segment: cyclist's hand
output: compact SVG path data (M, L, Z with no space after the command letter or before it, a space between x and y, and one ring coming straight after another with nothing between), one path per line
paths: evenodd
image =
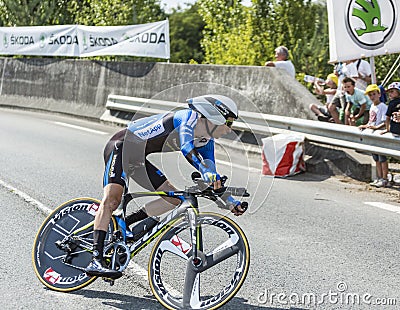
M236 216L238 216L242 215L246 211L248 207L248 203L246 202L241 202L237 200L236 200L231 196L230 195L226 201L226 202L229 207L230 211Z
M214 190L221 188L221 179L219 174L218 173L210 172L205 172L202 176L203 181L204 181L207 183L212 185Z

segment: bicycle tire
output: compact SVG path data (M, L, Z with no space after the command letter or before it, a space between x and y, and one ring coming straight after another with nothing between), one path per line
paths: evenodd
M93 225L89 224L94 221L94 216L100 204L99 200L91 198L78 198L66 202L59 206L45 219L38 232L35 238L32 250L32 260L34 271L39 280L47 287L52 290L63 292L68 292L80 289L92 283L97 277L88 277L83 270L90 262L92 255L91 245L93 244ZM77 236L72 244L75 248L71 252L67 265L64 261L67 257L67 252L59 248L55 243L73 234L73 232L78 232L73 236ZM111 239L112 234L117 225L113 217L107 230L106 241ZM78 230L88 225L83 231Z
M211 266L213 259L217 260L224 253L236 253L218 262L213 266L196 274L195 281L189 285L191 293L190 302L184 301L184 291L187 286L187 268L191 268L192 252L190 238L190 229L187 220L183 218L179 220L165 231L156 242L152 250L148 266L148 275L151 289L154 295L161 304L168 309L217 309L233 298L239 290L247 275L250 262L250 248L246 237L243 231L233 220L216 213L201 213L196 217L201 225L198 231L198 240L202 240L197 249L203 249L204 261ZM201 287L201 280L205 280L206 286Z

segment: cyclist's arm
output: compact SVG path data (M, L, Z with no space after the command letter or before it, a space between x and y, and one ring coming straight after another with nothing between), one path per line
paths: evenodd
M204 180L208 181L208 183L213 183L214 189L218 189L222 186L219 175L216 170L215 163L215 152L214 141L212 138L207 144L201 147L197 148L198 153L199 152L203 159L199 167L199 170L202 174Z
M180 143L180 149L182 153L189 163L197 169L199 170L199 167L203 159L199 153L195 148L194 143L194 129L197 123L197 113L191 110L178 111L180 112L175 113L174 120L174 128L178 131Z
M178 132L180 140L180 150L189 163L201 173L203 178L208 178L210 183L214 183L214 188L217 189L221 187L221 183L218 175L215 170L214 159L214 142L211 140L206 146L199 148L200 152L195 148L194 141L194 131L197 121L198 116L197 113L191 110L184 110L176 113L174 117L174 126ZM203 158L212 160L212 165L207 165Z

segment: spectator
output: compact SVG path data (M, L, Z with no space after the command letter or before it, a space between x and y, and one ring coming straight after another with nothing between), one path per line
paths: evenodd
M345 93L346 99L345 120L345 124L348 125L355 126L358 120L362 124L367 124L369 117L369 110L372 104L369 98L365 95L363 91L355 87L355 81L351 78L347 77L343 79L343 86Z
M336 92L332 99L331 103L328 106L328 110L332 118L332 119L335 123L342 124L342 122L340 118L339 110L343 110L345 106L345 96L343 90L342 83L343 77L344 79L343 68L343 64L340 62L335 65L334 70L334 74L337 76L338 80Z
M390 100L389 103L386 115L386 120L385 122L386 126L386 130L382 132L382 134L390 132L396 137L400 137L400 122L398 122L399 118L400 118L399 114L400 110L400 82L394 82L389 85L387 92Z
M285 69L289 74L291 76L295 79L295 69L293 63L287 58L289 58L289 54L288 49L284 46L280 46L275 49L275 55L276 61L267 61L264 66L272 67L276 67Z
M369 129L376 130L385 128L385 121L386 117L387 107L385 103L381 102L380 97L380 90L379 86L375 84L370 84L367 88L365 92L373 103L370 109L369 120L367 124L358 126L361 129ZM376 173L377 179L373 181L370 185L380 188L381 187L388 187L388 181L387 177L388 173L388 164L386 156L377 154L372 154L373 159L376 163Z
M316 94L321 95L326 95L326 104L323 106L312 104L310 106L311 111L316 115L319 121L323 121L327 122L329 121L334 122L328 109L329 104L331 103L337 90L338 78L333 72L326 77L325 84L329 88L324 88L318 80L315 80L314 87Z
M368 87L366 86L371 83L371 76L372 72L370 64L365 60L361 59L357 59L353 60L347 61L344 69L344 74L348 77L352 77L355 81L355 87L359 89L364 90Z

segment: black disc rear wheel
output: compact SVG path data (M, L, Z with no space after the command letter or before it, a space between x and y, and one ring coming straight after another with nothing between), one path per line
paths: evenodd
M64 203L55 209L46 219L36 235L32 251L32 260L34 269L37 276L44 285L53 290L66 292L76 290L88 285L96 279L96 277L89 277L83 270L89 263L92 257L93 233L93 223L95 214L99 207L101 201L90 198L79 198ZM116 227L117 226L113 218L109 225L105 245L109 242Z

